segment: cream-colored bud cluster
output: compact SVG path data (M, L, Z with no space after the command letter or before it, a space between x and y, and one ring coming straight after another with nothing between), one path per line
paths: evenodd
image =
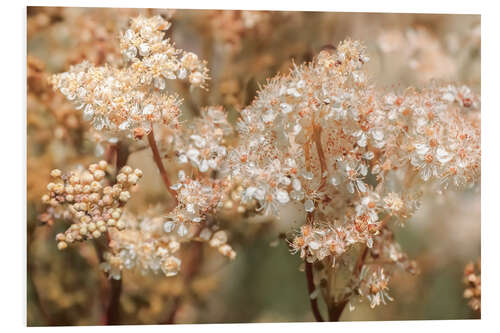
M232 260L234 260L236 256L236 252L233 249L228 243L227 245L228 237L226 231L222 230L219 230L212 235L209 241L208 241L210 246L218 249L219 253L227 257ZM204 236L206 237L209 235L205 234Z
M241 185L241 180L238 176L231 179L231 184L232 186L227 195L224 197L222 207L223 205L223 213L229 216L234 216L235 213L239 215L243 214L248 210L252 210L255 208L254 205L244 204L241 202L242 198L243 188Z
M52 181L47 186L48 194L44 194L41 201L53 209L65 210L71 218L72 225L63 233L56 234L59 249L65 249L69 243L82 240L98 238L110 228L121 230L125 228L124 222L120 220L124 206L131 196L130 191L142 176L142 171L138 169L134 170L129 166L124 166L116 177L117 183L113 185L108 185L109 181L106 177L108 165L105 160L98 163L89 165L87 170L74 171L66 175L57 169L52 170L50 174Z

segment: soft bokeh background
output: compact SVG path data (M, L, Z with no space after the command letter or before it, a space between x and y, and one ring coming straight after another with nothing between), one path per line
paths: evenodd
M334 46L347 37L364 41L372 58L367 68L377 85L391 89L412 85L420 86L432 79L465 83L480 93L480 15L431 15L348 13L214 11L149 9L113 9L29 7L27 12L28 90L27 102L28 148L27 192L28 206L27 222L28 290L27 309L28 325L98 325L102 314L102 301L107 285L93 247L88 244L74 246L65 251L58 251L53 237L66 227L57 223L52 227L40 226L39 215L43 212L40 199L52 168L68 169L97 160L95 145L78 113L46 83L47 75L65 70L86 58L97 64L116 63L119 59L118 33L126 27L128 18L138 15L163 15L173 21L169 35L180 48L194 52L208 61L212 77L208 92L192 91L183 86L175 87L184 100L184 117L191 118L203 105L223 105L235 120L240 109L251 102L260 83L280 72L285 72L293 64L311 60L320 50ZM231 240L238 253L236 261L228 262L209 247L203 250L203 264L188 290L178 277L146 276L128 272L124 274L124 290L121 298L122 322L128 324L154 324L164 322L176 294L186 295L177 315L178 323L198 323L312 321L304 273L300 271L300 258L290 255L286 243L278 238L282 228L279 221L253 218L235 220L228 215L222 223L232 226ZM480 188L476 187L459 194L424 199L421 210L404 226L395 226L396 236L405 251L420 264L420 275L395 274L391 288L394 302L371 311L367 305L343 313L341 320L401 320L478 318L463 299L463 266L480 256ZM144 170L145 176L139 192L130 203L132 207L164 201L167 197L152 166L149 151L139 151L130 157L129 164Z

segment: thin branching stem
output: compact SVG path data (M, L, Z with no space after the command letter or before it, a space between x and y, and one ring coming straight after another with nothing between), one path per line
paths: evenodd
M310 301L311 309L313 313L314 317L317 322L322 322L324 321L319 309L317 298L317 296L314 297L312 296L316 294L315 291L316 288L314 283L313 268L312 263L307 262L307 257L305 260L305 268L307 283L308 293L308 297ZM313 221L313 217L314 217L312 213L308 213L306 219L306 224L312 225Z
M311 307L314 317L317 322L322 322L324 321L320 312L317 300L317 297L312 297L313 294L314 296L315 289L312 264L306 261L305 262L305 267L307 282L308 292L308 296L310 300L310 303Z
M329 320L331 322L335 322L339 321L340 317L342 314L344 309L348 302L348 298L338 303L333 303L331 307L328 308Z
M120 300L122 289L122 283L123 275L120 280L110 279L109 286L109 296L105 308L105 312L101 321L103 325L118 325L120 322ZM110 146L105 156L108 163L115 163L117 173L127 162L130 152L127 145L120 141L115 144ZM104 262L104 247L99 241L94 242L100 263ZM108 235L108 246L110 240Z
M189 286L190 283L197 274L200 268L201 264L203 251L201 242L194 242L191 248L189 260L185 266L184 281L185 285ZM182 296L180 295L174 298L173 306L167 317L167 320L165 320L164 324L174 324L175 322L176 316L182 303Z
M107 309L106 315L107 321L107 325L116 325L120 324L120 298L122 290L122 283L123 275L122 278L118 280L112 279L110 281L110 285L111 287L109 303Z
M177 195L175 191L171 187L172 185L168 177L168 175L162 161L156 142L154 135L153 129L152 128L148 136L148 141L152 151L154 161L159 171L164 184L167 189L172 196L175 201L175 207L177 204Z
M327 174L327 168L326 159L323 148L322 149L321 136L322 127L314 125L313 138L316 148L318 154L319 162L320 160L321 180L320 184L318 187L318 191L321 191L326 184Z
M339 321L340 317L352 294L350 293L343 297L341 301L337 302L332 302L328 307L329 321ZM363 267L364 266L369 252L369 248L365 245L364 245L363 249L354 268L352 278L353 281L358 281Z

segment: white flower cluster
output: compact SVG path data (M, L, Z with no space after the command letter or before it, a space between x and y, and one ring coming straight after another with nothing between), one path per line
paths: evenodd
M192 240L206 242L212 247L217 248L221 254L231 259L236 258L236 253L228 243L227 245L228 238L227 233L219 228L214 217L219 209L223 207L223 200L228 194L231 188L229 183L223 180L215 180L207 177L196 180L190 178L186 176L184 171L180 170L178 177L178 182L172 186L172 189L177 192L177 206L166 215L163 227L164 232L170 235L174 235L182 242L188 242Z
M412 89L407 90L401 97L391 94L384 96L384 107L387 112L387 127L388 137L384 157L375 167L375 172L385 168L379 166L385 164L387 168L416 170L420 179L426 182L439 184L445 189L450 185L459 187L476 182L480 173L480 123L478 110L479 106L479 98L475 95L465 86L459 88L449 85L417 91Z
M132 66L137 72L142 73L141 81L152 83L156 89L164 90L166 86L166 80L188 80L191 85L203 88L208 78L208 71L205 61L201 61L196 54L176 49L169 39L164 39L165 33L170 27L170 23L164 20L161 16L157 16L149 18L140 16L133 19L128 30L121 36L120 45L120 49L126 60L130 61Z
M175 149L179 164L183 164L188 163L203 173L213 170L217 171L221 169L222 163L226 157L227 153L227 149L225 143L225 138L232 133L232 128L227 119L227 115L221 107L209 107L200 110L200 117L196 118L193 122L184 128L180 134L174 138L175 142Z
M426 188L441 190L477 183L480 172L480 99L468 88L434 84L430 88L418 90L410 88L401 93L380 94L374 85L370 84L363 66L369 60L361 43L348 40L339 44L336 52L323 51L309 64L294 67L290 74L273 78L261 89L253 103L242 111L238 124L239 145L228 154L227 168L229 175L242 181L241 203L257 202L257 209L267 215L279 216L279 207L295 201L306 214L306 222L290 243L292 253L298 253L309 263L324 261L335 267L339 260L349 262L352 248L366 247L371 252L392 218L402 224L418 209L420 197ZM374 306L385 302L388 278L387 271L376 270L372 273L363 275L365 286L361 288ZM381 250L391 263L404 269L413 270L392 240L384 239L388 247Z
M347 41L339 46L339 50L336 56L323 51L309 66L296 67L288 76L274 78L259 93L258 97L251 106L242 111L238 127L242 142L230 155L231 171L233 176L242 176L247 182L244 198L257 200L266 214L275 214L279 204L285 204L292 200L302 202L307 212L312 212L315 208L319 190L323 191L328 186L332 187L345 186L350 193L359 192L366 192L367 186L363 179L368 175L368 164L375 154L366 147L370 143L377 147L383 146L383 132L375 127L363 132L360 123L360 109L369 103L369 95L373 93L370 87L366 86L365 74L361 70L362 65L369 60L364 52L364 48L357 42ZM323 144L320 157L316 152L315 143Z
M157 273L162 272L167 276L174 276L179 272L181 265L181 259L175 255L180 250L181 245L175 236L165 233L163 229L164 219L160 216L158 216L156 211L152 210L140 217L137 217L126 211L123 215L122 220L125 224L125 231L110 232L110 252L105 252L105 261L101 267L109 274L110 278L117 279L121 279L121 271L126 270L138 269L143 275L149 272Z
M50 77L51 84L76 105L76 109L82 110L84 120L91 121L96 130L131 137L140 138L151 129L151 123L162 123L168 125L177 125L180 101L175 94L170 94L166 88L166 80L187 79L194 86L203 87L208 77L208 70L195 54L176 49L164 36L164 30L168 29L169 23L158 16L150 18L139 17L132 20L131 26L122 37L120 44L122 52L127 61L125 66L119 68L107 66L96 67L86 61L70 68L67 72Z
M135 71L130 68L119 69L111 67L96 67L85 61L78 65L72 66L68 72L51 76L51 83L69 100L73 102L78 110L82 110L83 119L91 122L94 128L98 131L110 132L117 135L122 134L129 137L144 135L144 132L149 130L152 122L159 122L167 124L175 123L180 112L178 107L180 103L176 96L162 92L149 89L147 85L140 83L140 79Z
M166 232L171 232L175 231L180 237L188 237L189 233L188 226L193 223L198 224L206 220L208 215L214 215L217 208L220 208L222 204L222 199L227 191L227 186L223 181L215 180L208 178L203 178L199 180L192 179L186 176L184 171L180 170L178 177L178 183L172 185L172 189L177 192L177 206L167 216L168 221L166 222L164 227Z
M310 64L294 68L289 75L275 77L261 90L252 105L242 111L238 126L240 141L239 146L228 154L230 175L244 178L242 201L256 200L265 214L277 214L279 206L293 200L302 203L306 213L323 212L327 221L339 221L352 224L361 219L369 225L377 222L380 211L364 212L365 201L382 206L380 198L384 198L387 211L392 216L408 218L418 205L416 201L422 185L413 175L419 175L423 181L436 180L437 184L462 186L477 181L480 163L480 129L478 115L479 99L467 87L438 86L425 90L408 89L400 96L394 93L379 96L373 85L367 83L363 65L369 60L362 45L355 41L341 42L335 54L323 50ZM357 207L356 215L346 215L349 206Z
M180 272L182 260L180 255L182 244L189 241L198 241L207 242L211 247L215 247L224 256L234 259L236 254L232 248L227 242L228 238L226 231L216 229L215 225L210 227L194 228L187 224L181 224L175 233L172 227L170 217L161 215L161 207L157 206L150 209L140 216L136 216L128 211L124 211L121 221L125 225L122 231L114 230L110 232L110 244L109 251L104 254L105 262L101 264L102 269L108 273L111 278L118 280L124 270L136 270L143 274L151 273L155 274L162 273L167 277L175 276ZM178 232L185 229L185 232Z
M371 308L384 304L388 301L393 301L392 297L388 294L390 278L394 268L398 267L412 274L416 274L418 269L415 261L409 260L406 254L400 250L400 245L394 240L394 235L388 228L384 228L378 235L374 237L374 243L372 248L364 254L364 259L359 266L360 260L354 269L355 278L351 280L349 287L349 308L353 311L357 302L362 303L364 298L368 299Z

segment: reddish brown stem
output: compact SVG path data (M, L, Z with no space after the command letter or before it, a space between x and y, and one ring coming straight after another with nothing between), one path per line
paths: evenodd
M316 321L320 322L324 321L319 310L317 299L317 297L311 298L311 296L315 291L314 279L313 274L313 269L312 264L305 260L305 267L307 283L308 293L309 298L312 311ZM311 226L312 226L314 218L314 214L309 212L306 216L306 223Z
M317 297L311 298L311 296L315 291L315 287L313 277L313 269L312 264L305 261L305 266L306 276L307 280L308 294L310 301L311 308L316 321L318 322L322 322L324 321L319 310L317 299Z
M111 279L110 282L111 290L109 303L107 308L106 319L106 325L116 325L120 324L120 298L122 290L122 279L118 280Z
M120 321L120 298L122 290L122 283L123 275L120 280L110 279L109 287L110 287L108 300L102 320L102 324L107 325L118 325ZM114 163L116 168L117 172L124 166L126 165L130 153L127 145L119 141L115 144L110 146L108 151L106 154L106 159L108 163ZM99 242L95 242L96 248L100 262L104 262L104 256L105 246ZM109 233L108 235L108 244L109 242Z
M107 164L112 164L115 159L117 151L117 145L115 144L110 144L107 149L104 155L105 160L109 163Z
M348 300L343 300L343 301L339 303L335 303L328 309L329 319L330 322L334 322L339 321L340 317L343 312L344 309L348 302Z
M118 171L124 166L125 166L128 160L130 153L128 145L125 144L119 141L116 145L116 163L115 161L116 170Z
M191 248L189 260L185 268L184 275L184 281L186 285L190 285L189 284L199 271L200 263L202 259L202 242L194 242ZM164 323L167 324L175 324L175 319L182 302L182 296L179 295L174 298L174 302L173 307L167 318Z
M109 280L109 288L106 287L108 296L107 301L103 301L103 314L101 320L101 325L118 325L120 321L120 299L122 288L122 283L123 275L120 280L116 280L112 279ZM96 240L94 243L100 263L104 262L104 254L106 246L102 241Z
M175 318L181 303L181 298L180 296L176 296L174 299L174 302L173 307L167 318L167 320L163 323L166 324L174 324L175 322Z
M115 144L111 144L105 154L105 160L110 164L115 164L116 170L119 171L127 162L130 153L128 145L127 145L119 141Z
M360 258L359 258L355 268L354 275L358 278L360 274L366 258L368 253L368 247L365 245L362 253L361 254Z
M175 201L175 205L177 205L177 196L176 192L170 187L172 186L167 173L162 162L162 161L156 142L154 135L153 129L152 128L150 132L148 135L148 141L152 151L155 164L156 164L159 171L164 184L167 189L172 196Z
M344 296L340 302L332 302L332 304L328 306L329 321L339 321L341 315L350 298L350 294ZM354 280L358 279L361 272L362 268L365 263L369 250L367 246L365 245L353 271Z

